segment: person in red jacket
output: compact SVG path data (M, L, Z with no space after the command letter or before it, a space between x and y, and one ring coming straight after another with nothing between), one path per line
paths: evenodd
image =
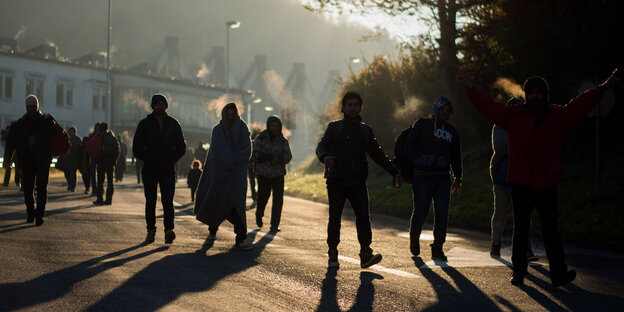
M562 175L561 162L561 147L563 134L570 129L599 102L605 91L619 83L616 69L610 77L600 85L574 98L566 105L557 105L549 103L549 89L545 79L536 76L528 78L523 85L526 101L523 105L507 106L495 100L480 87L472 85L466 78L458 74L457 81L466 88L471 102L481 114L508 133L508 171L506 180L511 186L514 221L512 244L512 255L513 273L510 281L514 285L522 285L527 272L527 246L530 218L533 208L537 210L542 228L545 247L550 266L552 286L557 287L572 281L576 278L576 270L568 270L557 223L557 185L561 180Z

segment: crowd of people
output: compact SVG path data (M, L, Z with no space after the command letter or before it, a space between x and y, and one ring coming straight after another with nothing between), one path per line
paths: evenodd
M251 131L241 118L235 102L223 106L220 122L212 128L209 150L200 142L195 150L187 147L180 122L167 114L168 100L164 94L154 94L151 100L152 113L140 121L134 134L132 152L137 169L137 183L143 183L145 198L146 242L154 242L157 232L155 212L159 185L164 214L164 242L170 244L175 240L173 198L179 172L186 172L196 219L208 226L207 244L214 242L219 226L227 219L234 227L236 248L251 249L253 244L247 239L246 196L249 180L256 209L255 216L256 226L263 227L264 214L269 197L273 197L269 232L274 234L280 231L286 168L292 157L289 141L283 136L281 118L271 115L266 122L266 129ZM378 144L372 127L362 121L361 113L364 101L358 92L350 91L341 100L343 119L329 122L316 149L316 156L324 165L329 205L327 230L328 268L339 268L338 253L342 213L347 199L354 210L361 268L366 268L380 262L383 255L373 252L367 182L368 172L367 155L393 177L395 188L410 182L413 195L409 250L414 257L420 257L420 236L433 199L434 219L431 258L438 261L448 261L443 249L446 239L450 194L460 191L463 182L460 136L457 129L449 121L454 112L452 101L443 95L433 102L431 115L417 120L396 139L395 159L390 159ZM538 76L528 78L523 86L526 99L511 98L506 104L499 102L461 75L456 79L466 90L471 103L492 123L492 155L490 171L493 186L494 206L491 224L491 257L500 257L505 216L511 209L514 221L512 243L513 285L523 284L528 262L537 260L529 241L530 217L534 208L538 212L553 286L559 286L575 280L576 272L568 269L557 224L557 186L561 179L561 147L563 134L598 103L605 92L620 82L617 69L606 81L563 105L550 104L548 83ZM8 186L11 164L15 160L16 181L22 188L27 210L27 223L43 224L50 164L52 159L50 138L58 133L52 115L40 113L37 97L29 94L26 98L26 114L2 133L6 141L4 160L6 171L4 185ZM95 205L112 205L115 181L121 181L125 167L127 148L125 142L111 131L106 123L97 123L89 136L79 138L75 127L69 127L67 131L71 146L66 154L59 158L57 166L65 172L68 192L76 191L76 170L81 173L86 193L96 196ZM36 207L33 196L35 182L37 195ZM108 186L104 194L104 179Z

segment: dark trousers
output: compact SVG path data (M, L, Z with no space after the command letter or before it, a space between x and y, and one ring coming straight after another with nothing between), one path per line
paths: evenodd
M257 200L256 181L256 176L254 170L253 163L250 163L248 167L248 172L249 184L251 192L251 195L254 200Z
M192 187L194 186L190 187L191 193L191 200L194 201L197 188L197 186Z
M527 253L531 215L534 207L536 209L540 220L545 248L550 267L551 272L560 273L567 271L564 253L558 227L557 194L557 185L543 191L535 191L513 183L511 186L513 206L514 224L512 242L512 257L513 271L517 273L526 275L528 263L527 258Z
M114 169L114 165L98 164L97 169L97 182L98 180L97 187L96 195L98 201L102 201L103 197L103 190L104 186L103 186L105 178L107 180L106 199L107 202L111 202L113 197L114 189L113 175Z
M91 181L90 177L89 168L87 168L87 166L82 165L78 167L79 172L81 173L82 179L83 182L85 187L85 191L87 191L87 193L89 189L91 184L90 181Z
M76 168L72 166L68 166L72 168L68 168L64 170L64 175L66 179L68 185L68 189L73 191L75 189L76 185L77 176L76 173L77 168Z
M92 188L92 192L96 192L97 186L97 178L96 180L97 174L97 164L95 160L91 160L88 169L90 173L91 184Z
M241 218L238 214L235 208L232 208L225 218L227 220L234 226L234 231L236 235L235 242L239 243L243 241L247 238L246 227ZM218 227L209 226L209 231L212 235L216 235L217 231L218 231ZM218 223L220 223L224 220L220 220L222 221Z
M443 245L446 239L451 182L449 174L444 174L432 176L422 176L416 175L412 184L413 198L413 211L410 222L410 239L415 242L421 234L424 223L429 211L431 200L433 197L434 205L434 225L433 229L434 235L434 244Z
M168 173L164 173L156 172L152 170L143 168L142 173L145 198L146 198L145 211L145 215L147 227L148 230L156 230L156 220L155 213L158 187L160 184L161 199L164 215L164 224L165 230L174 229L174 211L173 200L175 193L175 186L176 178L174 172Z
M339 183L335 184L327 184L329 207L329 219L327 231L327 242L329 249L334 249L338 246L340 239L341 217L346 200L348 199L355 213L357 235L362 254L372 252L370 246L372 238L371 224L369 218L369 203L367 187L364 183L352 186L348 186Z
M37 165L33 164L21 167L22 175L22 180L23 192L28 216L40 218L44 216L47 197L47 187L49 175L50 164L41 164ZM34 189L35 183L37 188L37 206L35 211Z
M282 209L283 205L284 187L284 176L269 178L258 176L258 195L256 212L256 216L262 218L264 215L265 208L272 191L273 195L272 200L271 225L271 229L277 229L280 223Z

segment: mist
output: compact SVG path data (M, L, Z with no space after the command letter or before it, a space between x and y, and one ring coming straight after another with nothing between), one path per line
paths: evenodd
M180 51L192 73L205 75L202 65L206 60L213 45L226 46L226 20L236 20L241 22L241 28L230 30L230 63L231 73L237 81L241 81L254 60L254 55L261 54L267 55L267 67L286 77L296 61L306 63L306 74L315 91L319 93L327 77L328 69L339 69L342 75L348 74L347 63L350 57L363 57L371 60L373 55L383 54L394 58L397 54L396 43L384 35L372 41L363 41L364 36L370 35L370 30L360 25L348 24L305 10L298 0L265 0L261 1L243 0L220 1L192 0L171 1L161 0L112 1L111 63L113 66L130 67L146 61L153 61L164 46L164 37L175 36L180 38ZM74 59L89 53L106 51L107 1L97 0L70 1L16 0L0 2L0 37L17 38L19 50L26 50L49 41L57 45L61 56Z

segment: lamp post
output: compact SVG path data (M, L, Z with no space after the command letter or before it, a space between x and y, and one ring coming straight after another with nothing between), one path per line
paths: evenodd
M227 21L226 24L226 77L226 91L229 95L230 86L229 71L229 33L230 29L235 29L240 27L240 22L236 21Z
M108 15L107 38L107 42L106 65L106 104L105 102L106 108L106 117L107 121L112 129L112 115L111 117L112 110L111 105L112 101L111 96L112 98L111 85L110 62L110 48L111 26L111 18L112 0L108 0Z

